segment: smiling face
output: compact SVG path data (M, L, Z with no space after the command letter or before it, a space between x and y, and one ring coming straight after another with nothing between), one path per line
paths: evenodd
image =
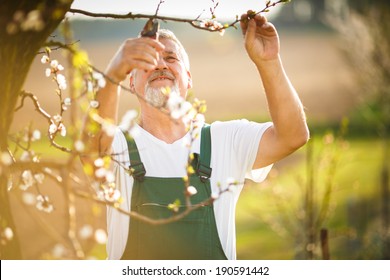
M192 86L191 74L187 68L186 65L185 59L178 44L173 40L165 38L160 38L160 42L165 45L165 49L159 53L159 58L156 66L154 70L145 72L146 71L137 71L133 72L130 78L130 81L136 93L142 96L156 106L160 106L165 102L165 97L161 92L161 88L169 87L172 91L176 91L185 99L187 92Z

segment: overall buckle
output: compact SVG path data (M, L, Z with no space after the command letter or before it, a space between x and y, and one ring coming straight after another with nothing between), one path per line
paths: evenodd
M129 166L131 176L135 177L133 178L139 181L143 181L144 177L146 173L146 170L142 162L135 164Z
M212 170L212 168L211 168L200 163L199 162L197 169L197 173L200 178L200 179L203 183L207 181L211 176Z

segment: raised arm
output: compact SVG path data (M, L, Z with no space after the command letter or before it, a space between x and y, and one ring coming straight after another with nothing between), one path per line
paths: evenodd
M120 89L117 83L121 83L132 70L137 69L142 71L154 69L156 67L158 58L158 51L164 49L164 45L154 39L142 37L141 38L129 39L124 42L119 48L107 67L105 74L110 79L107 79L106 86L99 91L97 95L97 101L99 102L98 113L101 118L112 120L116 125L118 120L118 113ZM100 154L106 154L110 152L111 145L113 140L113 136L109 135L102 130L91 140L91 151Z
M280 46L278 34L275 28L264 16L258 15L248 21L248 14L242 15L241 27L245 38L245 45L248 55L255 64L257 68L263 84L268 104L269 111L273 122L273 126L266 130L259 145L258 153L253 167L254 169L266 166L279 160L290 154L305 144L309 138L309 133L302 104L296 92L288 78L284 70L281 59L279 54Z

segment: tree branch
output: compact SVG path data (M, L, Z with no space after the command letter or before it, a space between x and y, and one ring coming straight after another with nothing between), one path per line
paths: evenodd
M51 117L51 115L49 114L41 107L37 97L33 94L28 92L23 91L20 93L21 97L21 103L16 109L15 107L15 112L19 110L24 106L24 102L25 98L29 98L32 100L36 110L48 121L49 125L52 124L56 125L55 124ZM51 135L48 131L48 137L52 145L56 148L60 150L68 153L72 152L71 150L63 146L62 146L55 142L54 138L55 138L56 133L52 134Z
M202 25L203 21L199 19L199 15L196 19L175 18L177 17L162 16L156 15L162 2L161 0L154 15L144 14L134 14L131 12L122 15L118 14L108 13L95 13L83 10L77 9L69 9L69 13L80 14L91 17L100 18L126 19L156 19L161 20L165 22L169 21L173 22L177 22L188 23L193 27L197 29L205 30L211 32L219 32L225 29L233 27L237 29L236 24L243 20L238 18L233 21L222 26L218 28L210 28L207 26ZM275 6L279 4L288 2L291 0L281 0L274 2L268 1L263 9L257 12L250 13L250 18L254 17L257 14L268 12L270 8Z

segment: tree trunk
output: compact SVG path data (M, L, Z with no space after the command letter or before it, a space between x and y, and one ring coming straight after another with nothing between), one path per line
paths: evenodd
M8 135L18 97L34 58L49 36L57 27L64 17L73 1L49 0L7 0L2 2L2 6L0 12L0 59L1 63L0 72L0 152L7 152L8 144ZM20 259L22 256L15 226L12 216L11 206L7 192L7 174L2 173L0 177L0 230L10 226L14 233L13 239L5 243L0 243L0 254L2 259ZM22 28L22 22L25 22L29 14L33 10L39 11L43 25L36 27ZM14 14L24 15L19 17Z

